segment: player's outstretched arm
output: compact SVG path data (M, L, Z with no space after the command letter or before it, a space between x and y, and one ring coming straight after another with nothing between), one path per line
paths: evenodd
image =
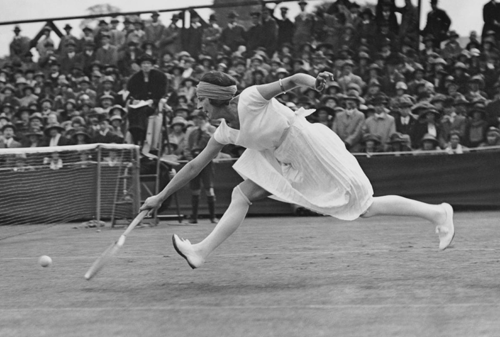
M180 189L200 173L205 166L216 157L223 147L224 145L217 142L212 136L204 150L194 159L186 164L173 178L165 188L158 194L147 198L143 205L141 206L140 211L145 210L153 210L161 206L162 203L171 195Z
M313 88L318 91L322 91L326 86L327 81L333 81L333 74L329 72L320 72L316 78L307 74L299 73L285 78L280 81L277 81L257 86L257 89L262 96L266 99L269 100L279 94L297 87L308 87Z

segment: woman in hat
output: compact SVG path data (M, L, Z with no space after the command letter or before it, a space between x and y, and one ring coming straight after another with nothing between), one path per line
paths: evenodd
M436 154L440 154L444 153L439 149L439 142L437 138L433 135L429 134L425 134L420 141L418 149L414 151L414 155L421 155Z
M70 141L61 134L65 131L63 127L58 123L54 123L52 124L48 124L45 129L44 132L45 136L47 137L46 140L45 146L49 146L51 147L56 146L60 146L71 145L71 141Z
M172 119L171 127L171 131L169 133L169 139L174 139L177 147L174 153L179 156L183 156L182 155L186 146L187 139L185 131L186 123L185 117L177 116Z
M429 103L424 103L418 113L418 117L419 121L413 127L411 134L412 144L414 148L418 148L424 135L429 134L433 136L438 140L442 135L442 131L440 123L441 114L434 106Z
M449 204L431 205L397 196L373 197L372 186L356 160L346 149L343 143L333 131L321 124L311 124L306 121L307 111L301 110L294 112L273 98L280 93L299 87L314 87L320 92L334 75L327 72L320 73L316 78L306 74L295 74L280 81L245 89L240 95L236 96L236 81L226 74L215 72L208 72L197 86L198 108L206 112L210 119L222 119L221 123L206 147L196 158L183 167L160 193L147 199L140 210L152 210L158 208L166 198L192 179L221 151L225 144L235 144L248 148L235 164L234 169L246 179L234 189L231 203L216 227L208 237L196 245L173 235L174 247L192 268L200 267L209 255L241 225L252 202L271 195L275 198L345 220L382 215L416 216L429 221L437 227L440 240L439 249L446 249L454 237L453 210Z
M486 120L486 113L484 108L478 107L473 107L469 112L469 116L470 118L467 124L465 134L465 139L464 141L467 146L472 148L477 147L485 141L488 124Z
M468 152L468 148L462 145L461 142L461 136L459 131L454 130L450 132L448 142L448 146L444 149L446 153L451 154L462 154L466 152Z
M320 123L326 126L331 129L332 128L333 120L335 117L335 110L327 106L321 106L316 109L316 111L310 116L313 116L315 121L313 122L318 123Z
M486 136L486 141L479 145L480 148L491 147L496 147L500 146L500 129L494 126L490 126L487 131Z
M369 133L367 133L363 135L362 142L363 146L362 153L366 153L367 157L371 157L372 154L377 152L381 152L382 150L381 145L381 141L380 136Z

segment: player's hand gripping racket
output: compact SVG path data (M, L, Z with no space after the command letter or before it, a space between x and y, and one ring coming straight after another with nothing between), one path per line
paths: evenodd
M144 210L137 215L117 241L111 244L102 254L92 265L84 276L88 280L92 279L102 268L109 260L113 256L117 253L117 252L123 245L125 243L126 237L143 219L150 210Z

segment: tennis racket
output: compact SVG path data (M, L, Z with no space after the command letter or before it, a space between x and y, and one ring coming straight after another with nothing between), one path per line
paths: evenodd
M117 252L123 245L125 243L126 237L143 219L150 210L144 210L137 215L117 241L111 244L102 254L92 265L89 269L85 275L85 279L89 280L93 278L103 267Z

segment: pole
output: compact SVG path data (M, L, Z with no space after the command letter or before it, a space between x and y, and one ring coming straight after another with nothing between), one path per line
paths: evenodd
M418 5L417 14L418 12L417 19L417 32L418 32L417 36L416 47L415 49L417 53L417 55L420 49L420 26L421 16L422 0L418 0Z
M66 20L87 19L107 17L125 16L134 15L148 14L154 11L163 12L173 12L180 11L193 10L207 8L219 8L243 6L264 5L268 3L296 2L298 0L282 0L260 1L254 0L256 1L250 1L238 3L236 2L232 3L218 4L205 5L186 7L181 7L157 10L140 11L132 12L124 12L100 14L59 17L45 18L41 19L21 20L10 21L0 22L0 26L3 25L13 25L20 24L41 22Z
M98 227L100 226L101 210L101 155L102 157L101 151L101 147L99 144L97 147L97 167L96 171L97 171L96 183L97 187L96 200L96 219L97 223L96 226Z

